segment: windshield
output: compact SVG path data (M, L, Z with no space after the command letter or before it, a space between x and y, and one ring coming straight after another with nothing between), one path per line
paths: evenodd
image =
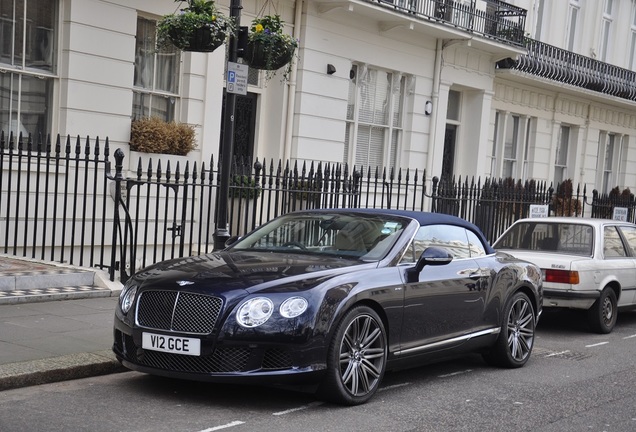
M551 253L559 253L584 256L591 256L594 238L592 226L582 224L566 223L526 222L516 224L492 245L496 249L506 249L536 251L543 251Z
M249 234L230 247L231 250L276 251L332 255L368 261L376 261L382 259L389 251L410 220L402 218L376 214L371 215L330 213L293 213L278 218Z

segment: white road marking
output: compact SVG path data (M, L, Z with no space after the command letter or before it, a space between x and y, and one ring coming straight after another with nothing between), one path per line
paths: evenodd
M200 431L201 432L211 432L220 430L244 424L244 422L240 421L235 421L230 423L210 428Z
M455 372L448 374L440 375L437 377L442 378L450 377L454 376L471 372L473 371L469 369L468 370Z
M274 413L271 414L277 416L288 414L294 412L303 410L318 406L323 404L323 402L313 402L307 405L283 411Z
M636 334L632 335L622 338L624 339L628 339L636 337Z
M407 383L396 384L378 389L378 392L389 390L405 386L412 384L407 382Z
M600 342L600 343L589 345L584 346L587 348L599 346L604 345L610 343L608 342Z
M549 357L561 355L566 354L570 352L569 350L564 350L566 351L552 353L547 355L545 355L545 357Z

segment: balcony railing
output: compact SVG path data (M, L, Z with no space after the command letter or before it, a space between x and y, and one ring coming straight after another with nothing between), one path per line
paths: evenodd
M622 68L588 57L584 56L532 39L525 39L527 54L519 56L518 60L506 59L496 63L499 69L513 69L559 82L630 100L636 100L636 72Z
M453 0L364 0L399 12L407 14L415 18L431 21L463 30L517 46L523 46L524 27L527 11L499 0L473 0L469 1Z

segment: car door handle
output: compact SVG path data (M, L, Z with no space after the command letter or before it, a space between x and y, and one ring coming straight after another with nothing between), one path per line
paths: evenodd
M482 276L481 272L477 271L478 272L474 272L469 275L469 278L473 280L478 280L482 278Z

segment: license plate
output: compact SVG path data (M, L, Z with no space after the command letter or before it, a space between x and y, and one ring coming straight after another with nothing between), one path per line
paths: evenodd
M142 349L185 355L200 356L200 339L170 336L144 332L142 335Z

